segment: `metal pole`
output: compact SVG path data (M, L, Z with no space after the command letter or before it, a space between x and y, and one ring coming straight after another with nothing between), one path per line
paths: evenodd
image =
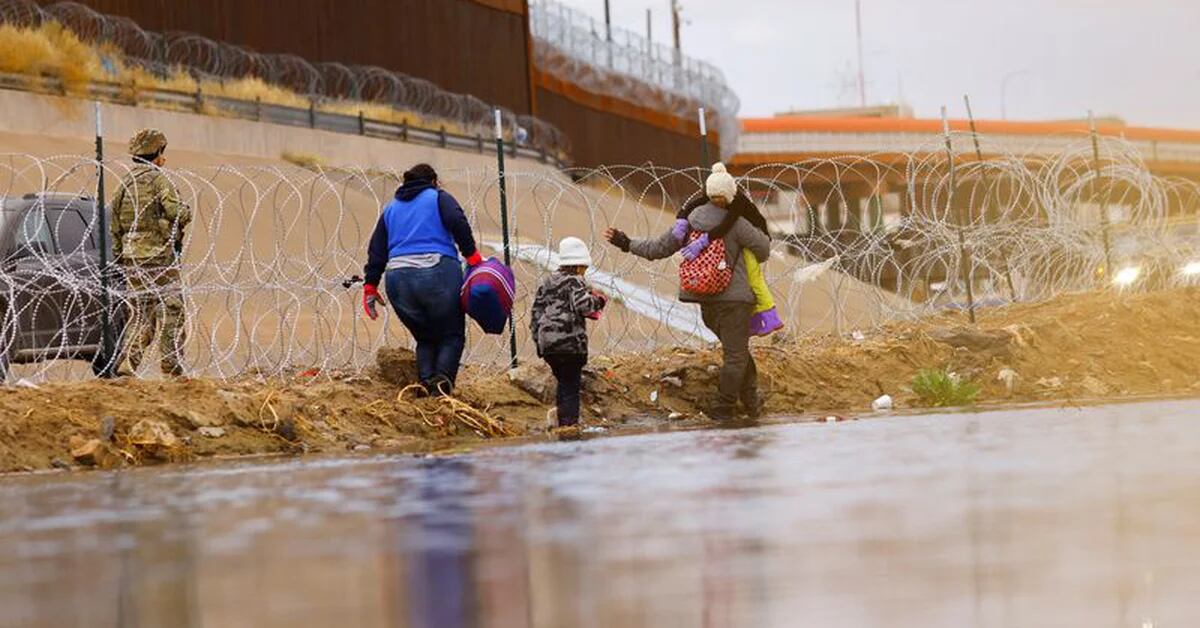
M1107 189L1104 194L1100 195L1100 217L1105 260L1105 277L1110 276L1112 272L1111 250L1109 228L1109 222L1107 212ZM1101 164L1099 148L1099 136L1093 112L1089 109L1088 116L1093 153L1093 163L1095 178L1092 183L1093 196L1095 196L1095 189L1101 176Z
M957 232L960 255L960 272L964 274L968 304L969 319L971 323L976 323L972 280L970 273L970 261L965 244L964 227L964 221L961 211L958 211L958 224ZM951 140L949 124L945 105L941 109L944 138L949 166L949 185L947 195L948 203L947 208L951 210L954 206L955 170L954 155Z
M651 8L646 8L646 35L648 51L649 55L649 49L653 46L652 27L652 19Z
M604 8L607 50L608 65L611 68L613 64L612 45L612 32L610 6L609 0L604 0Z
M705 113L705 109L702 107L698 109L699 126L701 142L702 168L701 172L711 167L712 163L710 159L707 132Z
M968 95L964 95L964 102L972 134L973 141L977 159L980 164L980 178L984 179L983 161L984 161L980 145L979 138ZM1014 283L1012 279L1007 254L1002 245L999 250L1004 270L1004 274L1011 301L1015 302L1016 300ZM987 217L987 207L988 196L984 195L984 205L982 214L985 221Z
M855 0L856 35L857 43L858 69L858 87L860 99L860 107L866 107L865 90L865 83L863 65L862 38L861 15L861 0Z
M674 49L674 56L673 61L675 65L680 65L682 60L680 30L680 8L678 0L671 0L672 27L673 31Z
M495 121L495 135L498 169L498 187L499 191L504 261L506 265L511 266L511 252L504 156L504 146L501 110L497 107L494 111ZM510 316L510 367L515 369L518 365L514 318Z
M99 101L94 102L95 121L95 149L97 169L97 192L96 205L98 229L100 282L101 286L101 347L102 359L107 361L102 372L106 376L115 375L118 365L113 363L115 359L111 331L110 311L108 241L109 231L107 218L103 145L102 109Z

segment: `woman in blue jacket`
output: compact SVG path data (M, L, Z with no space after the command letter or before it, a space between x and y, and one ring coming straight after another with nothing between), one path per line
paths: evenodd
M383 303L377 287L382 277L385 281L385 290L395 312L416 340L416 356L419 378L430 394L450 394L453 389L465 344L465 316L460 304L460 292L464 278L458 253L462 254L470 267L482 262L471 229L463 210L454 197L439 188L436 171L429 164L418 164L404 173L403 183L383 210L369 244L363 298L364 312L373 320L377 318L376 304Z

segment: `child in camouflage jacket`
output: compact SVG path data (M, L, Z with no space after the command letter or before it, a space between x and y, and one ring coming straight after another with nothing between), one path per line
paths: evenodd
M535 298L531 315L531 331L538 355L548 363L557 381L556 401L558 426L563 427L577 424L580 414L580 400L583 369L586 365L588 356L588 341L586 319L597 319L607 302L604 296L590 289L583 276L592 261L586 244L578 238L568 237L561 241L559 248L559 268L541 284Z

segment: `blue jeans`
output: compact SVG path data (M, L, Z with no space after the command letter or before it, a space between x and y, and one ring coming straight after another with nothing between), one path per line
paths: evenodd
M460 293L463 282L462 269L457 259L443 257L437 265L426 269L407 268L387 271L385 278L385 287L388 298L394 310L416 341L416 357L419 379L425 384L438 376L443 376L454 384L465 345L465 315L460 306Z

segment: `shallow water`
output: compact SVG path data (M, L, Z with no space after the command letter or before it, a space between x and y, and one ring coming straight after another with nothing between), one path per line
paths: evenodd
M1200 401L1175 401L1063 410L1023 410L651 435L495 449L461 457L436 459L401 457L325 459L6 479L0 484L0 624L4 626L853 626L1190 626L1200 614Z

